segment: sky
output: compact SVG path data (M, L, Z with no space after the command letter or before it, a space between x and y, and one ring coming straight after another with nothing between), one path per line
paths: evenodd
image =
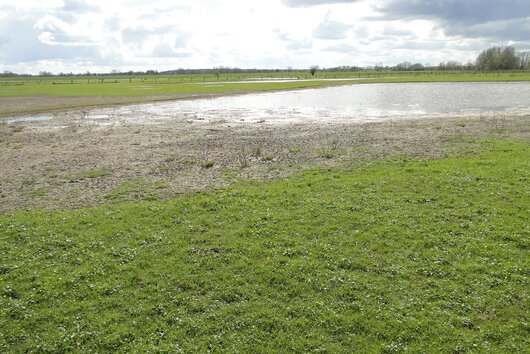
M0 71L36 74L41 71L81 73L85 72L134 71L224 67L278 69L295 68L353 66L395 65L404 61L434 65L443 61L454 60L464 63L474 60L482 50L492 46L512 45L521 50L530 49L530 0L201 0L0 0Z

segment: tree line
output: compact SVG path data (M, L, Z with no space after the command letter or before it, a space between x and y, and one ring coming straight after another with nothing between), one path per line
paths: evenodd
M381 63L369 67L349 66L342 66L326 68L321 68L315 65L310 67L309 71L313 76L317 71L326 72L344 72L369 71L373 70L378 71L421 71L425 70L472 71L530 70L530 53L527 51L518 51L512 46L505 47L493 47L483 50L478 56L474 62L470 61L465 64L452 60L433 65L418 63L413 63L406 61L393 66L385 66ZM204 74L253 73L287 73L295 71L305 71L302 69L294 69L291 67L284 69L243 69L235 67L228 67L220 66L207 69L184 69L182 68L160 72L156 70L136 71L132 71L122 72L115 70L108 73L92 73L88 71L80 74L68 73L59 73L57 75L47 71L41 71L38 76L90 76L149 75ZM19 74L9 71L0 72L0 76L5 77L34 76L30 74Z
M483 50L478 56L474 62L470 61L465 64L452 60L446 62L442 62L437 65L426 65L419 63L413 63L406 61L398 64L392 67L383 67L379 65L375 65L374 69L386 70L407 71L436 70L462 70L473 71L471 70L486 71L515 70L530 70L530 59L528 51L518 51L512 46L504 47L493 47Z
M492 47L482 51L476 60L476 66L477 70L485 71L502 70L521 70L530 69L529 54L527 51L523 51L517 52L514 47L510 46L505 47Z

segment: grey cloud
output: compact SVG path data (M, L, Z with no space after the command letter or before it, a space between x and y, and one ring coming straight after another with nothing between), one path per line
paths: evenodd
M346 33L350 28L349 26L343 23L336 21L332 21L327 19L319 25L313 32L313 37L320 39L328 39L332 40L339 39L345 39Z
M360 1L361 0L283 0L284 4L290 7L307 7L319 5L325 5L343 3L352 3Z
M507 41L512 40L524 40L530 37L530 2L526 0L437 0L425 1L415 0L411 1L403 0L389 0L384 3L375 7L382 15L381 19L385 20L408 19L428 19L437 21L440 27L447 35L477 38L488 38Z
M471 38L489 38L501 40L526 41L530 41L530 21L526 19L513 19L515 20L503 21L497 21L477 24L469 26L458 24L447 24L445 27L445 33L449 35L459 35Z
M100 12L101 10L100 8L94 5L92 5L86 2L78 0L65 0L64 5L62 9L64 11L77 13L77 14L81 13L92 12Z
M530 16L530 2L526 0L432 0L428 1L420 0L390 0L382 5L376 6L376 9L383 14L386 19L419 18L433 18L451 22L458 22L472 24L493 21L523 18Z
M451 42L446 45L446 49L453 50L461 52L464 51L471 52L476 53L474 52L479 52L484 49L488 47L488 43L487 43L482 40L466 40L462 42Z

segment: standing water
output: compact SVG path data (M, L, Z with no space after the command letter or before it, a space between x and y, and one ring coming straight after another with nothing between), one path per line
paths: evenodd
M182 100L117 108L117 113L121 115L133 112L143 113L147 116L165 116L169 117L184 114L199 120L255 121L264 120L269 122L316 121L346 120L362 121L398 118L453 116L474 116L487 113L530 114L530 83L522 82L495 82L493 83L415 83L393 84L367 84L340 86L335 87L243 95L191 100Z

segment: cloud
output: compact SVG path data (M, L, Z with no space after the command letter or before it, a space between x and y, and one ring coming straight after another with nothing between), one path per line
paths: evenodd
M78 0L65 0L64 5L62 9L64 11L73 12L77 14L89 12L100 12L101 10L98 6L92 5L82 1Z
M283 33L279 32L277 36L277 38L286 43L286 48L290 50L296 51L297 50L304 50L311 49L313 46L313 42L311 39L303 38L291 38L291 36L285 33ZM279 30L274 31L278 32Z
M340 45L329 46L322 49L323 51L334 52L349 54L356 53L357 51L358 50L354 47L350 45L344 44L338 44Z
M447 24L445 27L445 33L448 35L457 36L463 36L469 38L488 38L501 40L522 41L530 41L530 20L526 19L513 19L515 20L501 21L495 21L471 25L453 24Z
M96 44L91 38L84 34L77 34L74 26L72 26L64 21L53 16L48 15L41 19L34 25L34 29L40 31L38 37L41 42L45 44L54 45L79 46L82 45L92 45Z
M158 44L153 50L151 54L151 57L160 58L181 58L188 57L192 55L192 53L179 51L175 51L170 45L164 44Z
M383 36L396 37L409 37L414 36L414 32L413 32L409 30L404 30L396 27L392 25L386 25L383 30Z
M432 0L428 1L420 0L390 0L382 4L374 7L388 19L419 18L433 18L445 21L472 24L494 21L522 18L530 16L530 2L527 0L506 0L502 1L496 0Z
M329 20L327 15L325 20L317 26L313 32L313 35L315 38L329 40L343 39L346 37L346 33L351 27L341 22Z
M321 5L326 5L344 3L352 3L360 1L361 0L285 0L281 1L287 6L292 7L307 7Z
M423 41L418 40L414 41L408 41L400 43L389 43L387 48L392 49L415 50L429 51L434 50L440 50L445 48L446 44L441 41Z
M286 48L290 50L302 50L311 49L313 46L313 41L309 39L303 39L299 40L292 40L287 44Z
M89 45L78 45L74 46L57 43L49 43L41 41L42 33L39 29L34 27L35 20L31 18L21 19L16 17L11 17L1 22L0 29L0 33L7 33L9 29L16 28L17 30L11 33L8 40L0 45L0 62L8 64L13 64L43 60L56 60L54 59L69 60L83 58L100 58L100 54L96 47Z
M141 45L151 37L151 36L168 34L174 31L175 27L171 25L166 25L159 27L154 28L140 27L128 27L123 29L121 33L124 43L129 43Z
M530 2L526 0L506 0L502 1L496 0L433 0L429 1L417 0L389 0L381 5L376 5L375 9L382 14L381 20L399 20L422 19L432 20L438 23L446 35L479 38L489 38L499 40L524 40L529 38L530 28L529 22L530 14Z

